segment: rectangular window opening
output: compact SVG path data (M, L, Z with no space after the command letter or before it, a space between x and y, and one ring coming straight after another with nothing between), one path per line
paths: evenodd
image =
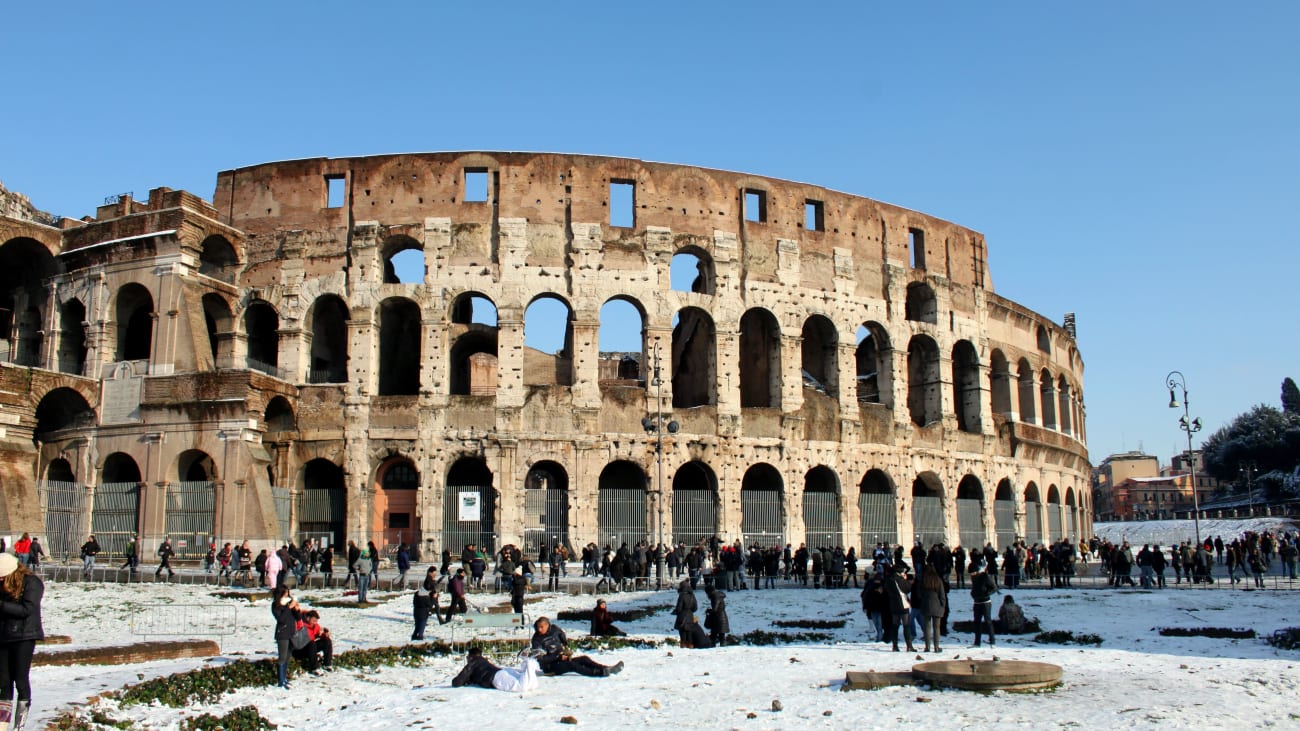
M629 180L611 180L609 187L609 225L615 227L625 227L630 228L635 226L635 189L634 182Z
M744 220L749 221L763 223L767 221L766 198L766 191L747 189L744 192Z
M390 513L388 528L393 529L410 529L410 513Z
M341 175L327 175L325 178L327 186L327 208L340 208L344 206L345 202L345 176Z
M806 230L815 231L825 231L824 212L824 202L810 199L805 201L805 219L804 226Z
M911 260L911 266L914 268L923 269L926 267L925 256L925 235L923 230L914 228L909 228L909 249Z
M463 202L488 202L488 187L489 181L487 168L466 168L464 172L464 179L465 185Z

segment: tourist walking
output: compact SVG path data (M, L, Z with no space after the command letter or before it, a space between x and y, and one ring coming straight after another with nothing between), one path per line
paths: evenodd
M81 546L81 557L83 561L82 572L83 578L87 580L91 578L95 567L96 556L101 552L101 548L94 535L90 535L88 541Z
M12 704L11 728L22 730L30 710L31 698L30 671L36 643L44 638L41 614L41 605L44 589L42 580L19 563L15 556L4 552L0 557L0 704Z

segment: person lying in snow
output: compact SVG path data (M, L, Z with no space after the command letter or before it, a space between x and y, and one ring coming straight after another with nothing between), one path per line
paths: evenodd
M532 657L523 657L518 668L499 668L482 656L482 648L474 647L468 651L465 668L452 680L453 687L461 687L471 685L487 688L494 688L509 692L525 692L535 689L538 685L538 676L541 670L537 660Z
M602 677L616 674L622 671L624 665L621 661L613 666L604 666L585 656L573 657L567 646L567 638L562 629L550 623L548 617L541 617L534 622L535 632L531 639L531 648L542 653L538 659L541 668L547 675L556 675L572 672L591 677Z

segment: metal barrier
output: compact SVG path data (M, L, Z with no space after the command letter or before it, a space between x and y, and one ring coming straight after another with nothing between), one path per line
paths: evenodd
M86 488L82 483L57 481L42 481L37 484L45 534L42 538L46 555L52 558L65 558L79 555L79 547L86 537L82 534L85 530L89 508Z
M234 634L239 626L236 606L188 604L144 604L133 608L130 620L130 630L133 635L144 637L159 636L188 637L214 637L223 638Z

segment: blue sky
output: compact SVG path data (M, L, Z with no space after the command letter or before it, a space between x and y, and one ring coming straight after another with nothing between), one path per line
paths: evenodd
M1059 322L1065 311L1077 312L1091 457L1142 447L1166 460L1182 440L1162 379L1175 367L1186 373L1194 411L1209 432L1257 402L1278 403L1282 377L1300 377L1295 297L1300 237L1288 214L1300 199L1300 42L1300 4L1292 2L996 3L386 3L86 3L12 3L0 28L0 58L7 72L0 132L0 180L52 213L86 215L107 195L165 185L210 197L219 170L286 158L465 149L583 152L707 166L804 181L913 208L984 232L996 291Z

